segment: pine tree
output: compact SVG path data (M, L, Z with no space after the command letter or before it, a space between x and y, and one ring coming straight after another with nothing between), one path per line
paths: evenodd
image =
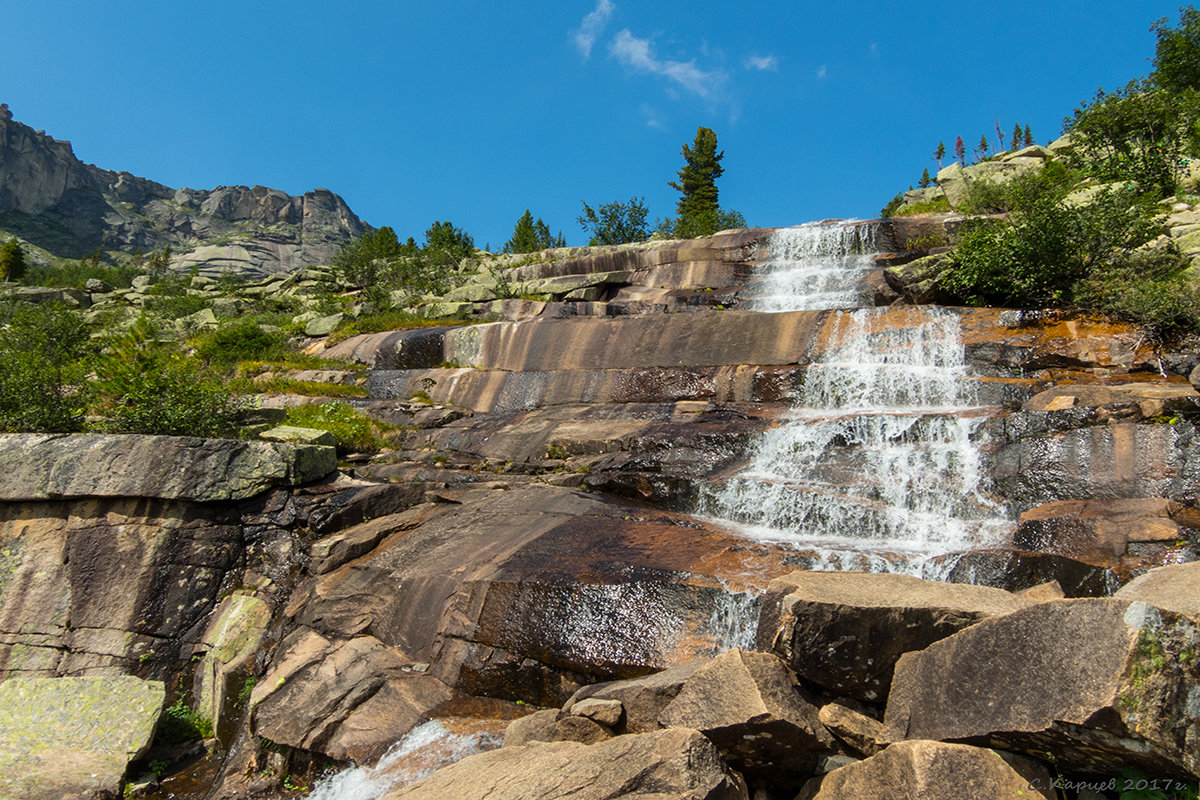
M932 179L927 168L923 170L923 172L919 184L920 188L926 188L932 184Z
M1010 136L1010 150L1018 150L1022 145L1022 130L1019 123L1014 123L1014 128Z
M717 136L711 129L699 127L691 147L686 144L681 149L686 164L678 171L679 182L671 181L668 185L681 193L677 206L676 234L682 237L692 237L709 235L719 230L719 198L715 180L725 172L720 163L725 153L717 151Z
M1035 143L1031 130L1030 125L1026 123L1023 136L1023 142L1025 147L1033 146Z
M955 150L955 155L961 166L965 166L965 157L966 151L965 144L961 136L956 137Z
M7 240L0 248L0 280L9 281L16 281L24 274L26 265L23 251L17 239L14 237Z
M516 223L512 237L504 246L502 252L507 253L530 253L554 247L560 247L565 246L565 239L560 231L557 238L552 236L546 223L540 218L534 220L530 211L526 209L524 213Z
M979 160L983 159L987 156L989 145L986 135L981 135L980 141L975 150L976 153Z
M946 149L943 141L939 141L937 148L935 150L933 157L937 161L939 172L942 168L942 163L946 153Z

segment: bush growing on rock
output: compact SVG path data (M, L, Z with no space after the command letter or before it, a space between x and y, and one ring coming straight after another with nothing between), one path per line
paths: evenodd
M266 331L255 321L242 321L227 325L200 338L196 349L197 355L216 364L229 364L245 360L272 360L283 356L284 338L281 334Z
M15 306L0 311L0 431L15 432L55 431L64 432L81 430L89 394L83 377L86 372L86 358L90 351L89 331L79 314L59 307L39 306Z
M156 331L144 316L128 331L113 342L109 351L95 366L98 401L93 409L101 418L96 427L108 432L211 437L220 435L231 429L233 416L237 409L232 395L219 380L205 372L199 362L155 344Z
M649 237L647 222L648 209L644 203L644 198L631 197L627 204L618 201L602 204L595 210L584 201L583 212L577 219L583 229L592 233L590 245L614 245L632 242L643 241Z

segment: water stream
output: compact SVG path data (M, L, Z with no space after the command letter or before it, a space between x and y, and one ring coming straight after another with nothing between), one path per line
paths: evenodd
M708 486L701 503L703 513L736 523L744 535L761 540L788 543L813 553L814 568L921 571L921 563L935 555L974 548L995 541L1010 525L980 489L981 454L973 438L988 410L980 407L964 361L958 314L945 308L915 307L900 312L870 307L863 278L872 265L869 253L876 236L869 225L824 223L782 230L774 236L764 276L754 284L750 308L772 311L838 309L824 353L808 369L795 407L754 442L744 467L736 474Z

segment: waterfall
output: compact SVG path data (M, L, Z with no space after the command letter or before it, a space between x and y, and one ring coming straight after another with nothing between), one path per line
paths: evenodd
M849 308L871 304L871 291L864 286L864 280L876 266L869 255L876 250L877 226L863 223L811 223L801 226L779 230L771 239L768 265L761 275L749 285L750 301L745 307L754 310L773 312L801 310Z
M839 307L823 355L808 367L797 403L776 425L758 437L741 472L705 488L701 512L736 523L749 537L791 544L816 554L811 564L826 568L912 570L928 556L978 547L996 539L1009 525L979 488L982 458L972 437L987 414L978 404L964 361L957 314L947 309L914 307L901 312L861 307L867 302L860 288L869 257L861 253L874 238L868 226L819 224L783 230L773 238L766 276L757 283L757 291L774 292L752 306L774 310Z

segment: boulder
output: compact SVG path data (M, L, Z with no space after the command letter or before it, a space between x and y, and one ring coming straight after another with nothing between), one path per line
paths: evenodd
M232 739L233 727L239 719L246 697L244 693L255 673L254 659L265 637L272 613L270 605L259 597L243 592L236 592L223 600L212 616L199 644L204 652L195 675L194 692L201 714L212 721L218 737L227 743Z
M1011 613L1032 603L1000 589L922 580L911 576L896 574L809 571L795 572L771 582L761 611L757 647L776 653L803 678L840 695L877 702L886 698L894 664L905 653L923 648L985 618Z
M906 302L913 304L923 304L949 301L951 297L940 285L940 281L944 274L954 266L953 259L947 254L935 254L916 259L905 264L886 268L883 272L887 284L904 298Z
M617 701L621 704L625 716L616 730L620 733L645 733L660 729L660 715L679 693L685 682L706 662L697 660L639 678L594 684L579 689L565 704L568 709L589 699Z
M1110 595L1121 584L1112 569L1085 563L1060 555L1032 552L1009 548L996 548L949 554L931 559L929 564L945 581L998 588L1017 593L1048 582L1054 582L1066 597L1101 597Z
M65 678L43 679L10 678L0 684L0 797L33 800L61 800L66 797L119 797L122 779L130 762L142 755L150 745L165 699L163 683L125 676L105 678Z
M727 762L751 779L769 779L773 785L787 784L790 777L796 786L815 768L818 757L836 749L835 740L818 719L818 709L797 685L794 677L781 660L770 654L730 650L702 665L685 681L678 694L659 714L659 723L664 727L695 727L716 744Z
M894 800L1025 800L1032 798L1055 800L1059 794L1051 787L1052 777L1046 768L1031 759L989 749L931 741L912 741L894 744L869 759L842 767L810 782L795 800L867 800L876 798Z
M505 729L503 743L504 747L521 746L535 742L548 742L567 741L585 744L592 744L612 738L613 734L611 728L583 716L570 714L554 709L547 709L512 721Z
M316 318L308 321L305 325L304 331L307 336L326 336L332 333L349 315L341 313Z
M906 654L897 662L881 740L892 742L921 738L979 744L1025 752L1055 764L1059 770L1108 775L1126 765L1154 775L1192 778L1200 772L1200 661L1194 657L1200 642L1195 621L1145 603L1111 599L1056 600L981 622L919 652Z
M1124 600L1146 602L1161 608L1196 618L1200 616L1200 561L1154 568L1136 578L1116 592L1114 597Z
M536 800L638 800L749 800L743 780L725 766L715 746L696 730L678 728L645 734L622 736L591 746L569 742L546 743L504 748L474 755L439 770L418 783L389 792L382 800Z
M281 643L274 665L251 692L251 730L278 743L323 754L338 761L352 760L363 764L377 759L395 742L419 724L428 721L438 707L462 696L435 678L419 672L411 660L372 637L363 636L341 641L330 640L311 631L299 630Z
M82 497L134 497L187 500L201 502L247 499L278 485L293 486L315 480L337 469L334 448L236 440L125 434L0 434L0 501L20 501Z
M296 426L282 425L270 429L259 434L259 438L265 441L283 442L300 445L312 445L330 447L336 447L337 439L330 431Z
M883 748L877 741L883 726L879 721L847 707L836 703L831 703L821 707L818 717L821 723L853 751L864 757L873 756Z

